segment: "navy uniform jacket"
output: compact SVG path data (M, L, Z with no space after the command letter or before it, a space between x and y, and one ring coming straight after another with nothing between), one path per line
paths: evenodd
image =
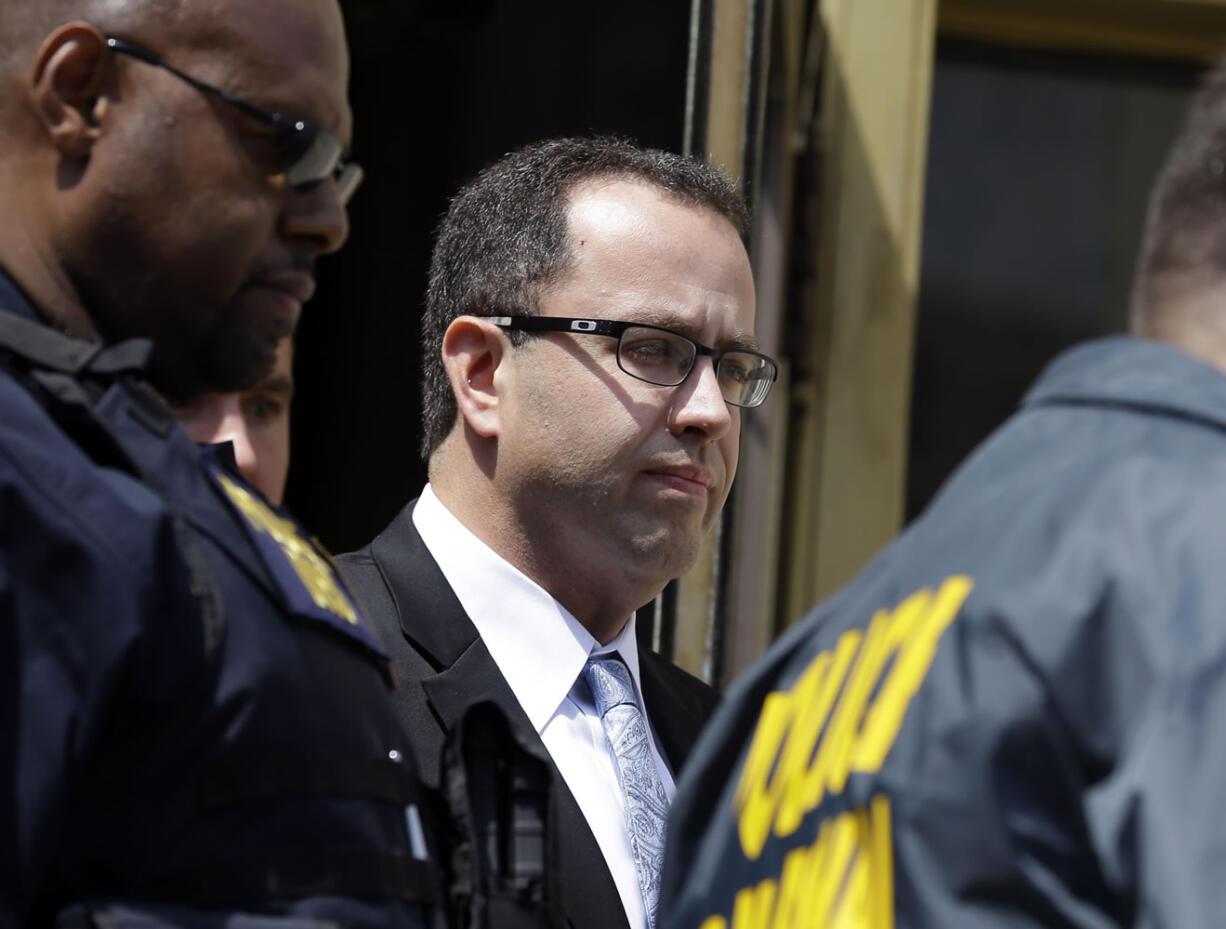
M970 457L923 515L852 583L787 634L733 691L696 749L674 804L662 895L666 929L805 927L985 929L1043 927L1220 929L1226 922L1226 505L1226 376L1163 344L1116 338L1079 347L1054 362L1028 394L1020 411Z
M98 353L46 329L14 287L0 275L0 340L19 326L36 353L83 370L77 376L0 351L0 925L244 926L244 914L295 915L294 926L311 926L317 918L346 926L423 926L429 889L412 759L391 703L387 657L325 558L290 518L197 450L161 402L128 371L139 363L139 342Z

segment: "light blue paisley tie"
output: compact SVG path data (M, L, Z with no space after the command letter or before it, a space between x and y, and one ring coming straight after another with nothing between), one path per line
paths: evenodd
M601 717L606 736L616 758L619 780L624 799L628 831L649 928L655 924L667 816L669 801L652 754L648 726L635 698L630 672L617 653L588 660L583 673Z

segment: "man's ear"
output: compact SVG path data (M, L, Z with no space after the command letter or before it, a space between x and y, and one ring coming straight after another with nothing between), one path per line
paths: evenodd
M506 342L502 330L486 319L465 315L453 320L444 334L441 353L444 366L449 378L460 416L476 434L489 439L498 435L498 396L499 383L496 374L505 357Z
M101 133L100 122L108 102L103 92L110 74L113 55L107 47L105 35L86 23L71 23L60 27L47 37L39 51L29 85L29 94L36 111L53 144L66 158L77 160L87 158Z

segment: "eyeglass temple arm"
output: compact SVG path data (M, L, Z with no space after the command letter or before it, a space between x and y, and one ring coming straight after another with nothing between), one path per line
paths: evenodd
M200 80L161 59L153 53L143 48L113 37L107 39L107 45L114 52L136 58L148 64L165 69L202 92L218 97L228 104L269 125L280 126L288 121L279 114L267 111L235 96L224 90Z
M615 337L632 324L619 321L540 316L498 316L489 318L492 323L502 328L523 331L552 331L602 335Z

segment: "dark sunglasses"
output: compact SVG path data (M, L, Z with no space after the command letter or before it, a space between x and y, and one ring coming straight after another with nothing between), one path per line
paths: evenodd
M348 203L364 177L360 165L344 160L344 147L336 135L325 128L308 120L288 117L256 106L222 89L194 77L167 63L155 54L141 47L117 38L108 37L106 43L114 53L126 55L167 71L201 91L217 98L270 127L273 131L279 166L286 183L294 189L304 189L330 178L335 180L340 201L344 205Z

